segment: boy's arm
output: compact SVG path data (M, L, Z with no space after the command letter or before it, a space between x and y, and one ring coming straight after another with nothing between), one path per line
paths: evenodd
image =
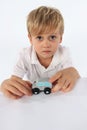
M80 78L80 76L77 70L73 67L69 67L69 68L64 69L56 73L55 75L51 77L49 81L54 85L52 89L52 92L55 92L60 90L64 92L68 92L68 91L72 90L72 89L74 86L78 78Z
M80 78L80 76L77 70L73 67L71 58L70 53L68 48L63 48L62 60L61 64L62 66L62 70L61 70L55 74L55 75L50 78L50 82L53 83L54 88L53 86L52 91L53 92L55 92L60 90L66 92L70 91L74 86L78 78Z
M11 78L4 80L1 85L1 90L4 94L5 95L8 97L15 99L22 97L24 95L32 95L31 87L31 83L29 81L25 81L22 79L26 73L27 71L27 64L26 60L27 50L24 48L20 53L18 60L14 68L13 74L12 74Z
M4 95L10 98L15 99L21 98L21 97L25 95L30 95L28 96L32 95L31 87L31 83L28 81L24 81L23 79L13 75L12 74L11 78L7 79L3 81L0 87L0 91L3 92Z

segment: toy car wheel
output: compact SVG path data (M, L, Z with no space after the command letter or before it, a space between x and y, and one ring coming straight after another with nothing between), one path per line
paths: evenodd
M40 93L40 92L39 88L33 88L32 91L32 93L36 95Z
M45 88L44 91L45 94L50 94L51 92L51 88Z

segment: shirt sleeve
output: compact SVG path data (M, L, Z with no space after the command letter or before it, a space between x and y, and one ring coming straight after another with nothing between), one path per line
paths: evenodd
M19 53L19 57L16 64L15 64L12 75L19 76L17 77L23 78L27 71L25 58L24 49Z

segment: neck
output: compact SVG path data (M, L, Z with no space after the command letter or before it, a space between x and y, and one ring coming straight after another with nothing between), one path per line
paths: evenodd
M49 59L45 58L41 59L43 58L40 59L38 56L38 59L41 65L42 65L46 68L49 66L52 60L52 58L47 58Z

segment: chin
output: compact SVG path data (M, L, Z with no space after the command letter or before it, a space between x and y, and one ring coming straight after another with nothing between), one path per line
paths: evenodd
M50 59L54 56L53 55L49 56L45 55L47 56L43 56L42 58L46 59Z

